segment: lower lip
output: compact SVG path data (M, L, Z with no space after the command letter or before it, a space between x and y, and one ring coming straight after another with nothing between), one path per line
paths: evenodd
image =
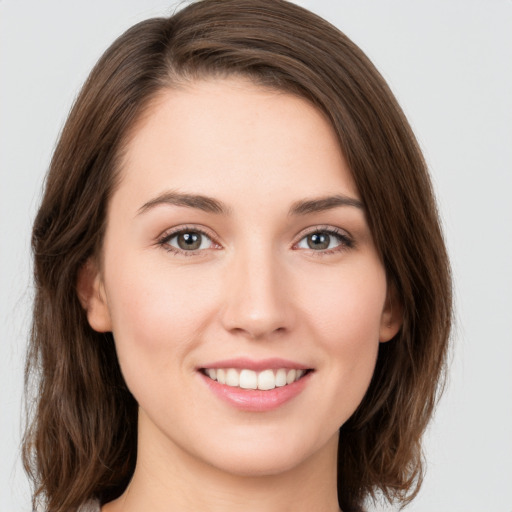
M244 389L237 387L233 387L221 384L205 375L201 373L199 373L211 391L221 399L238 409L243 411L256 412L261 412L270 411L278 408L291 400L303 391L309 380L312 372L309 372L300 379L290 384L267 391Z

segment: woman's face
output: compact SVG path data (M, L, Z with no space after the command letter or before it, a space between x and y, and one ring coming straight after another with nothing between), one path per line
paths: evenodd
M390 339L399 329L400 320L387 299L386 273L375 249L357 190L333 132L323 115L305 100L285 93L267 90L240 79L198 81L185 88L163 91L132 133L121 168L121 181L110 201L100 272L94 277L87 304L90 323L98 331L112 330L123 375L139 406L139 456L179 455L236 474L274 474L291 469L317 456L334 457L338 430L360 403L372 377L379 343Z

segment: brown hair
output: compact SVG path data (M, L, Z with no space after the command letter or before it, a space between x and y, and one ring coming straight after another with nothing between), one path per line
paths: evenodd
M365 500L380 491L390 500L409 501L416 493L422 478L421 436L433 412L445 364L451 319L451 287L449 267L427 169L413 134L397 102L378 72L359 48L326 21L300 7L282 0L204 0L190 5L169 18L150 19L129 29L106 51L89 76L71 112L53 156L42 203L33 228L36 291L32 332L26 370L26 391L35 390L38 398L24 440L24 465L35 482L34 507L41 499L49 512L76 510L81 503L95 496L105 503L122 493L134 471L136 452L137 404L125 385L116 357L112 335L93 332L77 297L76 284L79 268L101 248L108 201L115 186L119 162L127 133L160 90L197 77L240 75L267 86L300 95L320 108L331 121L364 203L373 238L403 311L403 327L392 342L381 344L373 380L359 408L341 429L338 468L338 501L345 512L361 510Z

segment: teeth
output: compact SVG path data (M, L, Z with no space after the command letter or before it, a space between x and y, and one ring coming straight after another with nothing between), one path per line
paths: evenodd
M219 383L224 384L226 383L226 379L225 370L223 369L219 369L217 370L216 371L216 379ZM212 377L210 376L210 378L214 378Z
M286 385L287 383L287 378L286 380L287 375L287 371L284 369L279 369L276 373L276 387L281 387Z
M235 369L231 368L227 370L226 375L226 385L233 387L239 387L240 380L239 377L239 372Z
M257 373L251 370L245 369L240 372L239 387L246 389L256 389L258 386L258 378Z
M269 369L263 371L258 374L258 389L263 390L270 390L275 388L276 386L275 380L275 376L273 371Z
M231 387L239 387L243 389L262 390L269 390L290 384L298 380L305 374L305 370L299 369L286 369L282 368L277 370L268 369L260 372L256 372L252 370L246 369L239 370L234 368L225 369L221 368L216 369L212 368L204 369L205 374L213 380Z

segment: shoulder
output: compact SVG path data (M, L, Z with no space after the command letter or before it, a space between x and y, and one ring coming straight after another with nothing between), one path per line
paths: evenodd
M85 503L78 508L77 512L100 512L100 505L99 501L95 500L90 500Z

